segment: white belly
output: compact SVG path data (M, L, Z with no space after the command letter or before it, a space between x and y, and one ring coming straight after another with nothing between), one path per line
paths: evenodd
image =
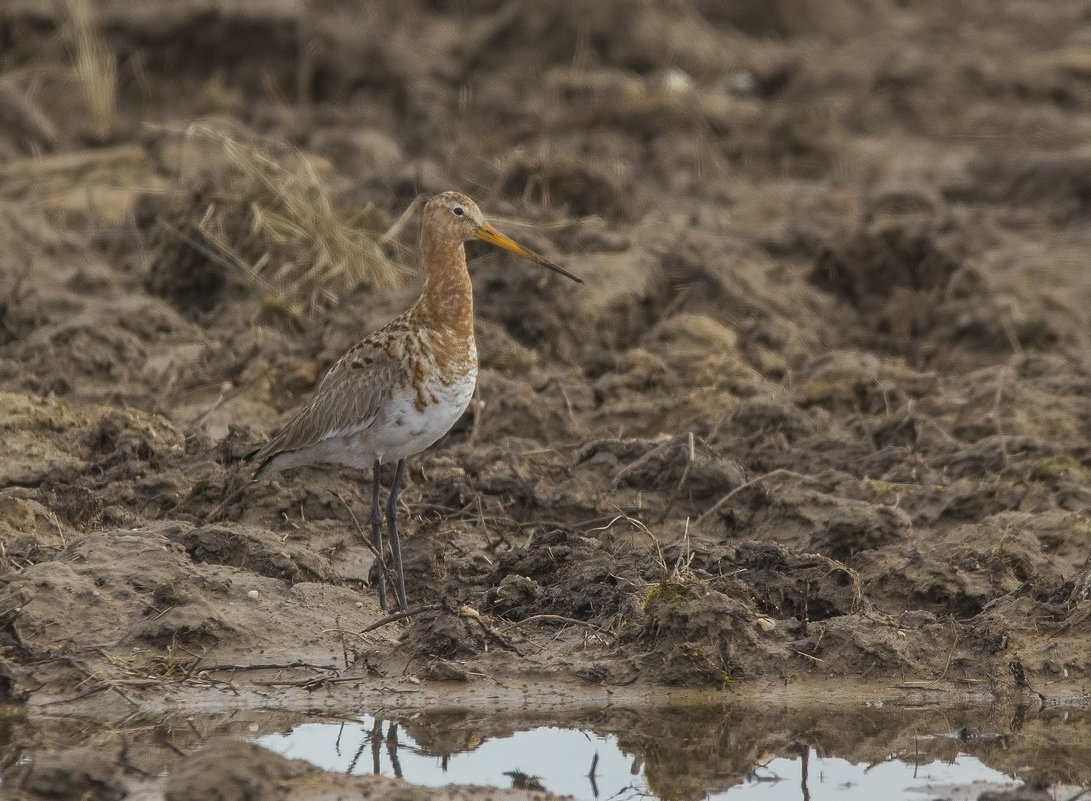
M471 373L450 384L443 384L437 381L430 382L422 396L429 401L418 408L418 395L409 390L396 390L370 421L360 427L333 433L304 452L295 452L283 468L317 461L369 469L377 461L391 463L423 451L447 433L466 410L472 397L476 382L476 368Z
M464 413L472 397L476 381L476 374L449 385L435 384L428 391L435 400L418 410L415 395L410 393L397 394L378 416L370 430L356 434L361 449L370 449L381 462L392 462L425 450L447 433Z

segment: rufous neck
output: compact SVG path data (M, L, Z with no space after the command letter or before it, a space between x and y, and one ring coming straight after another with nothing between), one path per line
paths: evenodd
M472 287L468 273L465 250L462 242L438 241L423 233L421 240L421 255L425 271L423 287L414 311L424 324L431 329L448 333L456 338L468 339L473 337L473 304Z

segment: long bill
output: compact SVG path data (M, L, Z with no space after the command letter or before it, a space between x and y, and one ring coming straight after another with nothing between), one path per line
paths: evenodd
M581 278L538 254L524 247L500 232L487 222L484 222L476 231L477 238L505 249L523 258L534 262L548 268L577 282L584 283Z

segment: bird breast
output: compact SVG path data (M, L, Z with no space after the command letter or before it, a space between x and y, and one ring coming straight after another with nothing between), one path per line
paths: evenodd
M468 407L476 385L477 369L476 358L472 358L460 371L443 371L426 359L412 373L412 380L396 388L368 431L359 433L366 440L359 444L371 450L385 462L407 457L426 449L447 433Z

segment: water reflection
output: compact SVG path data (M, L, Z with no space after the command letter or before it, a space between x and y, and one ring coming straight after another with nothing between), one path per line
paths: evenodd
M439 786L449 783L540 788L579 799L636 799L650 796L669 800L757 798L773 801L819 798L852 799L916 799L940 786L976 784L977 789L1008 787L1017 782L1015 771L1002 769L1003 758L1015 750L1008 736L968 727L927 732L921 715L899 710L838 716L826 710L797 718L792 727L769 727L763 714L719 707L690 707L653 711L600 710L585 713L582 728L526 727L468 710L421 713L397 720L366 716L354 722L301 724L288 732L258 737L258 743L291 757L306 759L330 771L398 776L416 784Z
M119 719L61 717L19 706L0 716L0 771L21 761L94 743L107 754L123 753L147 775L169 772L182 755L224 738L249 739L336 772L385 774L423 785L463 783L491 786L536 786L581 799L612 801L651 797L683 801L700 798L849 801L880 796L885 800L951 797L945 786L981 780L1009 785L1016 779L1074 786L1073 792L1055 791L1055 797L1068 798L1091 781L1091 711L1031 706L952 707L782 708L772 702L760 707L725 704L674 706L615 706L558 710L430 709L349 716L338 720L285 710L242 709L205 716L175 711L145 716L131 713ZM983 787L963 797L977 797Z

